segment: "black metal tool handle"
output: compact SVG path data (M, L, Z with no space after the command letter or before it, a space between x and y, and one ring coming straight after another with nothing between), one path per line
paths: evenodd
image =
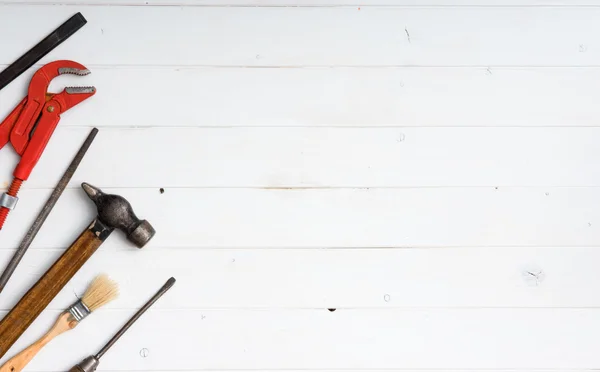
M54 31L8 67L4 71L0 72L0 90L4 88L24 72L55 48L61 44L87 23L87 21L81 13L77 13L59 27Z
M95 356L96 360L99 360L119 339L154 303L175 284L176 280L172 276L155 295L127 322L99 352Z

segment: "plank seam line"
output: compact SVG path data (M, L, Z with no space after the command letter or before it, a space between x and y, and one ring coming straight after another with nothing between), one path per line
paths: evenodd
M202 8L242 8L259 9L264 8L289 9L303 8L346 9L355 9L358 5L362 9L376 8L393 9L499 9L518 9L523 8L550 9L555 8L559 9L568 8L600 8L600 5L580 3L570 4L555 4L551 3L529 4L511 4L507 5L495 4L484 5L473 3L467 4L445 5L440 4L398 5L384 4L386 3L364 5L364 3L332 4L267 4L263 5L257 4L220 4L215 3L209 4L194 4L185 2L181 3L151 2L152 0L141 2L104 2L92 1L88 2L80 1L58 1L54 2L28 1L21 2L17 1L1 1L0 6L17 6L21 5L34 6L78 6L101 7L179 7Z
M413 312L417 311L436 312L477 312L484 310L499 312L531 312L548 311L577 312L582 310L595 312L600 311L600 307L524 307L460 306L439 306L421 307L417 306L395 307L382 305L377 307L351 307L335 306L336 311L342 310L356 312ZM150 312L198 312L202 311L213 312L221 311L229 313L236 312L279 312L283 313L296 312L320 312L334 305L325 304L321 307L229 307L175 307L169 308L161 307L153 308ZM135 307L126 307L122 308L103 308L101 313L105 314L112 313L131 312L140 309ZM47 308L44 312L59 314L64 312L64 308ZM0 313L8 313L11 309L1 308Z
M526 372L530 371L539 372L598 372L600 369L592 368L584 369L580 368L558 369L536 368L465 368L458 369L438 368L404 368L399 367L395 368L367 368L363 369L349 368L321 368L309 369L287 368L279 368L275 369L269 368L247 369L194 369L156 369L158 370L145 369L142 371L167 372L214 372L257 371L255 372L268 371L274 372L283 371L293 372L312 371L329 371L333 372L338 371L350 372L355 371L421 371L425 372L429 371L446 372L474 371L507 372ZM139 372L142 370L116 370L104 369L103 372ZM31 372L65 372L60 370L31 370Z
M600 69L600 64L596 65L528 65L508 64L502 65L498 64L472 65L465 64L461 65L416 65L388 64L376 65L358 64L354 65L334 64L320 64L288 65L236 65L232 64L226 65L204 64L175 65L169 64L87 64L90 70L99 69L162 69L188 70L208 68L221 69L334 69L338 68L343 69L446 69L480 69L485 70L489 68L498 69ZM4 68L10 65L6 63L0 63L0 68ZM40 68L44 64L36 64L32 68Z
M166 250L205 251L239 250L248 251L262 251L275 250L288 251L292 250L329 251L360 250L431 250L458 249L523 249L527 248L544 250L549 249L600 249L599 245L581 245L575 244L549 245L534 245L514 244L492 245L449 245L429 246L425 245L421 246L417 245L405 246L400 245L380 246L309 246L302 247L298 246L197 246L180 246L176 245L170 246L156 246L151 249L158 251ZM32 249L49 251L62 250L66 248L63 244L58 246L36 246ZM117 248L111 252L129 252L130 248ZM13 247L2 247L0 251L14 251Z
M493 126L477 125L452 126L432 125L421 126L417 125L372 125L368 126L360 125L314 125L310 126L302 125L206 125L199 126L191 125L170 125L166 126L158 125L143 126L133 125L99 125L95 126L74 124L67 124L57 129L64 131L71 128L76 129L90 129L94 127L106 130L137 130L166 129L181 130L185 129L210 130L218 130L225 129L229 130L242 129L309 129L313 130L324 129L355 129L360 130L383 129L416 129L420 130L439 129L488 129L492 130L513 129L537 129L541 130L558 129L569 129L586 128L593 129L600 128L600 125L555 125L551 126L545 125L530 126L516 125L497 125Z
M530 190L535 189L539 190L582 189L599 189L600 185L526 185L522 186L516 185L478 185L474 186L464 185L457 185L437 186L433 185L411 186L362 186L358 185L340 186L244 186L178 186L174 185L170 186L164 183L156 186L104 186L103 189L112 190L151 190L159 188L181 190L244 190L292 192L295 191L345 191L349 190L362 191L393 190L451 190L462 189L471 190L475 189L480 190L502 191L509 190ZM33 187L24 187L20 190L39 191L52 191L54 187ZM70 190L80 190L80 185L73 182L65 189ZM7 188L0 188L3 193Z
M561 249L600 249L600 246L575 246L571 245L555 246L525 246L521 245L509 246L461 246L425 247L400 246L394 247L370 247L366 246L358 247L290 247L251 247L247 248L243 247L182 247L161 246L151 247L155 251L167 250L179 252L194 252L194 254L208 254L214 252L226 252L246 253L250 251L259 252L278 252L282 253L292 250L302 250L306 251L335 253L346 251L365 251L362 253L370 253L374 251L429 250L459 250L480 251L481 249L506 250L534 249L538 250ZM35 252L40 254L64 252L65 247L61 246L56 248L38 247L34 248ZM103 251L98 253L98 255L109 254L130 254L131 250L124 248L119 248L112 251ZM14 251L14 248L0 248L0 252L7 252Z

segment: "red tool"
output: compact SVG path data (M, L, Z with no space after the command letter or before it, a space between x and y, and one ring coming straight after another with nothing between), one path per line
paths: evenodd
M64 74L87 75L91 72L84 66L72 61L63 60L50 63L39 69L33 76L28 89L28 94L0 125L0 150L10 141L15 151L22 157L14 172L14 178L9 190L0 197L0 229L2 228L10 210L14 209L18 200L17 195L23 181L27 180L42 154L60 120L60 115L95 94L96 90L94 87L67 87L61 93L55 94L47 92L51 81L56 77Z

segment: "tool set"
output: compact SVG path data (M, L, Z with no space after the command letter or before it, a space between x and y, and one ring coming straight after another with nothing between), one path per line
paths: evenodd
M154 229L147 221L137 219L128 201L121 196L104 194L100 189L85 183L81 186L92 201L96 204L98 215L82 233L79 237L32 287L0 322L0 357L4 356L6 352L47 306L52 300L96 251L115 229L123 230L127 234L127 238L140 248L144 247L154 235Z
M119 195L107 194L98 188L83 182L82 189L97 208L97 215L89 225L17 303L0 322L0 358L2 358L56 296L112 233L116 229L123 231L129 241L139 248L146 246L155 235L155 230L149 222L138 218L127 200ZM50 140L60 120L61 114L96 94L96 87L68 87L58 94L48 93L49 84L54 78L64 74L86 75L91 72L84 66L71 60L60 60L48 63L37 70L30 81L27 95L0 124L0 149L10 142L15 151L21 158L13 173L14 178L6 193L0 195L0 231L10 211L14 209L18 200L17 195L24 181L28 179ZM49 332L0 367L0 372L20 372L44 346L57 336L75 327L92 312L115 298L117 294L117 286L104 275L100 275L90 285L82 298L63 312ZM73 176L99 130L93 128L43 207L0 277L0 293L4 288ZM81 14L77 13L0 74L0 90L10 83L87 23ZM102 356L152 304L173 286L175 279L171 277L156 295L140 309L99 353L85 359L70 370L77 372L90 372L95 371Z

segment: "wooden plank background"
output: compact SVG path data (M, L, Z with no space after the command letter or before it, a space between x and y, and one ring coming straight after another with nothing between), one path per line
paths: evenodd
M306 372L435 371L587 371L600 369L597 338L600 331L600 145L600 41L600 3L593 0L377 0L360 2L345 0L0 0L0 67L5 67L73 13L81 11L90 23L41 62L70 58L88 66L93 74L84 78L65 76L52 82L53 92L70 85L96 85L99 94L65 115L39 164L24 187L19 205L0 234L0 264L6 262L92 126L101 129L97 140L0 299L0 314L5 314L86 226L95 211L78 186L83 180L129 198L138 214L155 224L159 235L142 251L130 247L123 236L115 234L65 288L7 355L12 355L39 336L99 272L106 272L121 284L121 297L51 344L26 369L39 372L63 371L98 349L165 280L175 275L178 284L102 359L100 371ZM4 117L26 93L32 69L0 92L0 116ZM0 188L7 188L18 157L8 147L0 152Z

